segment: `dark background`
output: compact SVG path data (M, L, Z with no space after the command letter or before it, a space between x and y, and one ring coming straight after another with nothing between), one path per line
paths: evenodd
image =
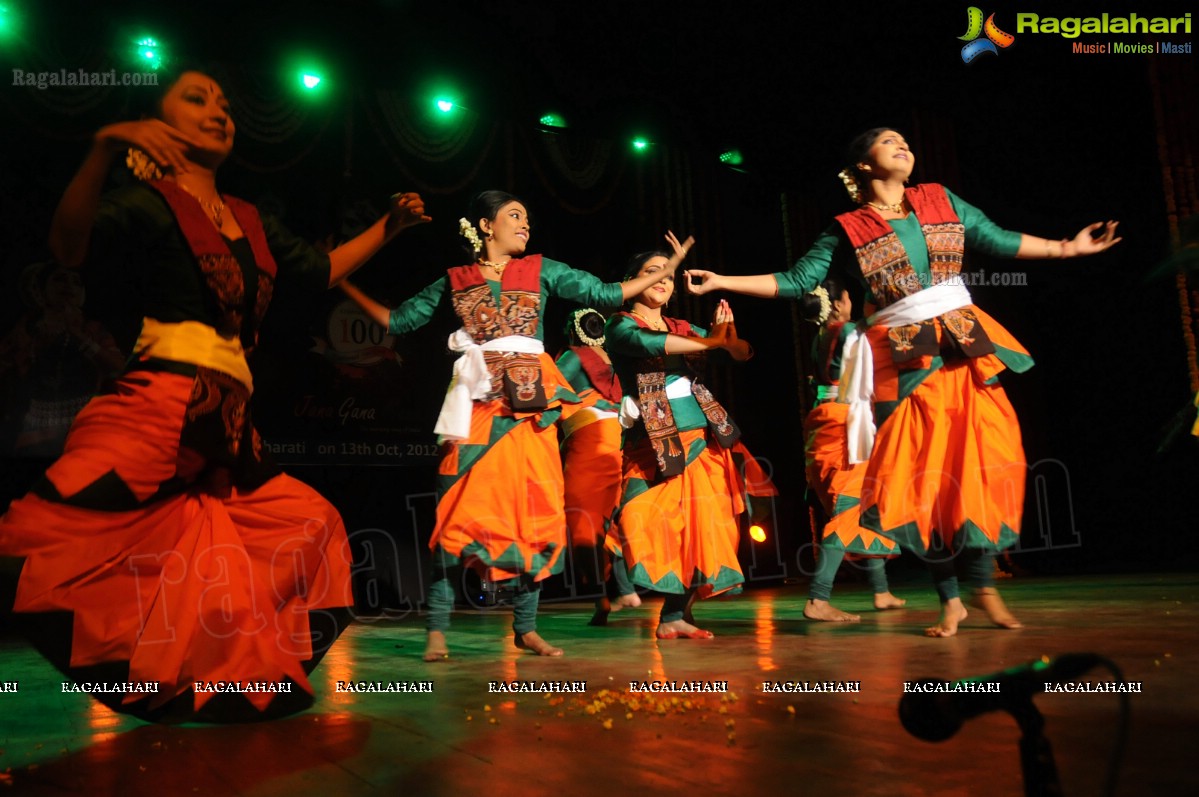
M666 227L698 237L693 264L736 274L783 270L848 203L836 177L847 140L866 127L890 124L905 134L917 154L916 181L943 182L1006 228L1062 239L1090 222L1118 218L1124 242L1104 256L1065 262L968 260L967 267L1027 273L1025 287L972 287L975 299L1029 347L1038 367L1002 380L1021 417L1031 474L1024 534L1013 562L1032 573L1194 568L1199 556L1194 533L1197 446L1186 434L1160 452L1170 422L1193 394L1174 275L1149 276L1172 251L1172 226L1195 209L1195 55L1073 55L1067 38L1020 34L1012 47L964 65L960 55L966 3L827 4L630 2L482 3L362 0L337 4L107 4L104 9L46 2L26 11L21 41L5 44L1 91L0 334L23 312L14 284L23 265L48 257L44 243L53 207L99 125L128 115L136 103L134 88L95 93L10 87L8 69L129 69L119 49L144 26L177 56L212 70L237 105L237 95L280 98L273 117L257 104L221 177L223 190L260 202L311 241L343 238L398 190L422 191L435 221L391 243L356 279L390 304L400 301L461 260L455 228L471 194L486 187L506 188L526 199L535 223L531 249L614 280L631 253L657 246ZM716 379L755 453L771 463L782 491L777 507L778 556L796 576L796 552L808 539L801 455L806 333L793 322L791 304L733 297L740 333L757 347L756 360ZM405 467L280 459L294 472L327 492L353 529L388 529L403 551L417 551L430 530L432 458ZM268 439L308 434L336 441L337 428L305 429L292 404L314 374L305 350L338 294L279 298L265 328L255 368L273 374L256 398L255 416ZM397 344L405 368L390 436L425 445L451 367L442 343L454 324L447 314ZM399 138L379 109L423 105L435 85L456 85L467 111L456 149L433 158L429 142ZM302 49L324 64L328 81L318 100L278 90L291 56ZM121 286L89 284L89 314L104 315L125 299ZM5 499L18 493L44 463L8 460ZM1039 14L1094 15L1093 5L1036 3ZM683 299L674 312L706 323L712 302ZM1021 3L983 8L1010 34ZM1192 35L1084 36L1082 40L1192 41ZM546 133L536 119L550 108L568 118L567 130ZM548 315L547 348L559 346L563 305ZM1152 4L1125 4L1109 14L1167 15ZM636 132L654 140L647 154L633 155L625 142ZM729 146L745 154L738 171L716 162ZM573 181L554 170L550 150L577 172Z

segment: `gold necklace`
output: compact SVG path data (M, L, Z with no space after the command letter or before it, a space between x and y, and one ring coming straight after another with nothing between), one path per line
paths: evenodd
M223 225L223 216L226 206L219 198L215 203L207 202L183 184L176 182L176 184L195 199L207 213L219 231Z
M660 318L656 321L649 318L634 310L629 310L630 314L636 316L644 321L653 329L657 331L668 331L667 325Z
M495 270L498 276L502 278L505 269L510 264L511 260L500 263L481 259L477 261L479 265L490 267Z
M902 198L900 201L892 204L882 204L871 201L866 202L868 205L880 211L890 212L900 214L904 213L904 201Z

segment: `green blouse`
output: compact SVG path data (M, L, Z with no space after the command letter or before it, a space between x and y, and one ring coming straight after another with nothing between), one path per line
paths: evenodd
M609 353L615 370L620 380L624 394L637 400L637 367L639 362L649 357L665 357L666 386L691 374L683 355L668 355L665 350L667 333L643 328L634 319L624 315L615 315L608 320L605 330L605 348ZM683 397L669 399L677 430L682 431L707 427L707 419L694 396L689 393ZM707 337L707 330L692 325L691 329L696 337ZM633 428L643 431L643 427L639 424Z
M540 276L542 301L539 307L539 319L535 339L544 340L544 317L546 296L554 296L585 306L616 307L623 301L621 283L605 283L590 273L574 269L565 264L542 256ZM448 276L443 276L391 311L389 317L389 333L404 334L419 328L429 322L443 300L448 301L450 295ZM500 296L501 282L489 280L488 283L498 303Z
M779 288L779 297L796 298L813 289L826 278L835 261L845 266L845 273L854 275L865 286L865 281L854 257L853 250L840 224L834 222L816 241L808 251L787 271L774 274ZM966 246L991 255L1010 258L1015 256L1020 244L1021 234L1003 229L987 218L983 212L945 189L955 211L965 228ZM928 252L919 220L914 212L903 219L889 220L907 254L914 271L919 275L924 285L931 283Z

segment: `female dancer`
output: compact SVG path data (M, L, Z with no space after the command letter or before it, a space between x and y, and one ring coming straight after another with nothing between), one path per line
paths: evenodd
M235 128L223 90L209 75L189 70L166 84L155 118L109 125L98 131L86 159L64 193L53 220L50 247L64 266L135 271L143 288L141 332L130 363L112 391L91 401L75 420L63 454L29 495L13 503L0 523L0 554L24 558L14 611L67 613L65 639L49 639L51 661L76 680L157 683L157 691L96 695L112 708L155 719L253 720L302 709L313 701L307 676L334 639L351 603L348 541L339 515L320 494L280 472L266 455L248 415L252 381L246 358L276 283L323 289L341 280L403 227L429 220L417 195L395 197L389 213L358 237L325 256L259 213L250 203L217 192L216 173L233 146ZM141 182L100 197L112 160L127 149ZM30 625L46 631L51 618L39 615Z
M994 255L1022 258L1067 258L1100 253L1118 242L1115 222L1091 224L1069 240L1057 241L1000 229L978 210L936 183L904 188L916 160L903 136L889 128L877 128L860 135L850 146L849 167L840 174L860 208L842 215L788 272L733 277L695 270L697 294L721 289L762 297L796 297L824 279L835 259L845 259L866 287L877 310L866 320L866 331L842 371L840 401L850 402L849 431L851 461L869 460L864 483L875 486L863 500L862 523L927 557L943 605L940 621L925 631L929 636L952 637L967 613L960 598L955 563L972 576L975 602L999 627L1020 627L991 584L993 554L1018 541L1026 468L1016 416L996 378L1005 367L1020 372L1033 365L1030 356L1010 334L973 304L959 276L966 245ZM878 426L877 441L869 413L870 399Z
M581 406L561 422L564 439L562 445L566 516L578 583L586 585L603 584L606 592L598 601L590 625L605 625L609 612L640 605L640 599L621 568L611 568L605 553L606 530L619 501L621 480L621 429L618 414L622 391L608 354L603 348L605 317L593 308L583 308L570 313L565 331L570 346L557 358L556 364L581 401Z
M738 588L743 580L737 557L739 534L737 517L745 508L742 483L731 451L740 431L698 378L708 349L725 349L737 360L749 359L751 348L736 336L732 312L723 300L717 308L710 334L682 320L662 316L662 311L675 290L666 253L654 252L635 256L628 274L634 279L653 278L653 284L638 293L629 310L612 316L607 325L606 345L624 389L620 420L625 429L622 495L615 530L623 558L612 567L625 567L633 583L666 594L656 633L658 639L708 639L714 635L684 619L690 600Z
M843 342L851 329L852 303L848 293L837 280L829 278L800 299L801 317L822 327L814 343L816 402L804 420L806 472L809 486L816 494L824 512L825 521L820 532L817 570L812 579L804 616L813 620L857 623L861 618L832 606L829 601L837 569L847 553L862 557L872 590L875 609L881 610L901 608L906 602L890 592L884 568L886 556L898 554L898 546L889 539L860 526L859 504L865 463L849 464L845 430L848 405L836 402Z
M429 594L428 632L425 661L447 658L446 638L454 596L452 582L463 564L478 569L490 583L519 579L514 602L514 644L544 656L561 656L562 650L544 641L535 630L540 581L560 570L565 538L562 468L555 425L567 404L577 404L578 399L543 347L542 319L547 298L554 295L582 305L616 306L659 279L651 276L621 284L607 282L540 255L523 256L530 237L529 215L520 199L501 191L485 191L474 198L460 226L473 262L455 268L392 311L347 284L343 289L377 322L396 334L411 332L427 323L442 300L450 301L463 326L450 337L449 348L462 353L454 368L454 376L435 430L444 442L439 474L437 522L430 542L434 561L434 575ZM673 273L693 241L680 244L668 234L678 253L664 266Z

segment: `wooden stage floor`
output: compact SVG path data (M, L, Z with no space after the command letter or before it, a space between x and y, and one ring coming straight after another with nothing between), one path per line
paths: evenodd
M478 797L694 793L708 795L921 795L986 797L1023 794L1016 723L998 710L971 719L947 742L931 743L912 738L899 723L897 708L904 682L924 677L953 679L986 674L1048 655L1088 651L1113 659L1142 692L1129 695L1131 726L1116 795L1199 794L1196 742L1199 737L1199 575L1024 577L999 582L1009 605L1028 627L1014 632L992 628L975 612L955 639L939 640L921 636L937 612L935 596L923 581L895 586L910 607L886 614L872 611L863 588L838 586L834 603L864 615L856 626L804 621L805 586L760 589L697 606L697 619L719 636L711 641L654 641L657 602L615 615L608 628L588 628L589 604L543 605L539 630L568 654L557 661L520 653L512 647L509 612L455 612L451 661L423 664L422 617L351 626L314 675L319 701L311 711L287 719L241 726L154 726L113 714L84 695L61 692L61 677L25 644L9 635L0 639L0 682L18 682L18 691L0 692L0 795L459 795ZM1119 731L1119 694L1039 694L1034 703L1045 717L1065 796L1099 796ZM728 681L727 693L629 695L630 681ZM586 694L489 694L489 681L586 681ZM861 682L858 693L767 694L765 681ZM432 693L337 693L336 681L433 682ZM1097 684L1113 678L1098 668L1083 677Z

